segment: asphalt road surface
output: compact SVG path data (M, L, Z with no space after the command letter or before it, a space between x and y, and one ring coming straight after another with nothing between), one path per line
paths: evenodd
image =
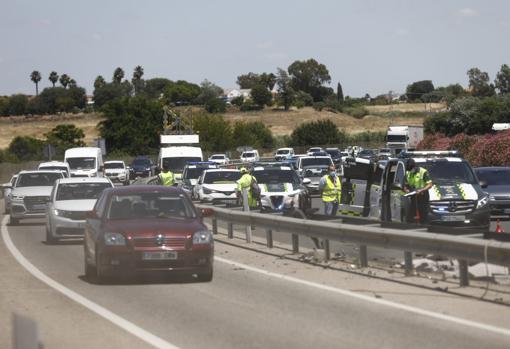
M182 348L308 348L312 347L375 348L481 348L508 348L510 334L500 334L451 322L444 321L338 294L327 290L291 282L248 270L242 270L226 263L216 262L214 280L209 283L200 283L189 277L136 279L129 282L99 285L88 282L83 276L83 248L80 240L50 246L45 244L43 219L18 226L2 226L2 233L10 237L14 245L28 261L51 279L115 314L169 343ZM62 342L69 332L80 341L73 344L75 348L97 347L97 342L103 343L102 347L151 347L146 343L127 332L101 325L101 330L94 330L94 323L102 324L101 319L83 308L78 308L72 320L53 324L52 330L62 333ZM33 281L25 271L21 272L17 282L33 282L32 288L39 290L42 299L49 298L48 302L60 296L42 292L44 288L39 281ZM64 308L60 305L43 307L50 317L58 320L60 312L73 306L66 303ZM2 240L2 262L0 272L6 273L6 263L13 258L7 251ZM47 334L49 347L59 347L59 336ZM0 294L0 304L6 301L5 285ZM21 289L9 296L15 299L26 290ZM30 312L28 300L23 311Z

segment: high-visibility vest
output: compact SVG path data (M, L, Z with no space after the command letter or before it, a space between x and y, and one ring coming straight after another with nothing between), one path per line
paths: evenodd
M174 176L172 172L168 171L169 172L163 172L159 174L160 179L162 183L162 185L167 186L172 186L174 183Z
M325 202L332 202L337 201L339 204L341 201L341 182L340 178L336 177L336 181L334 183L331 179L329 175L326 175L322 178L325 178L325 182L326 182L322 192L322 201Z
M407 184L417 190L420 189L424 188L427 184L431 182L429 178L426 182L424 176L429 173L428 172L425 168L419 167L417 172L409 171L406 174L406 178Z

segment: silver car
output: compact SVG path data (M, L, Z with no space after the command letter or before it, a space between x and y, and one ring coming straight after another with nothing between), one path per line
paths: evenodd
M4 201L4 211L5 215L10 213L11 197L11 195L10 194L18 176L17 174L12 176L10 181L6 183L2 184L2 188Z
M492 215L503 215L507 216L510 215L510 167L482 167L474 169L477 176L484 191L489 194L489 204Z
M11 193L10 224L14 225L18 224L20 219L37 218L44 218L46 214L46 207L54 184L57 179L65 178L62 171L37 170L35 171L21 171L19 174Z
M52 244L65 237L79 237L83 236L86 216L87 212L92 210L98 197L100 196L104 189L113 187L113 183L108 178L94 177L74 177L70 178L60 179L55 182L47 208L46 233L46 243Z

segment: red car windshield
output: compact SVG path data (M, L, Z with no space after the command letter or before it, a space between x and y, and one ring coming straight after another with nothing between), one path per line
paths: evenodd
M183 195L170 195L167 193L142 193L138 194L118 195L112 195L106 218L114 220L153 218L196 218L196 214L190 201Z

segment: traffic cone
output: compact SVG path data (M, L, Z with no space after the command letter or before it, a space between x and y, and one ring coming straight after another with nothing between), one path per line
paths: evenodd
M500 221L498 218L495 232L498 233L504 233L504 229L500 226Z

